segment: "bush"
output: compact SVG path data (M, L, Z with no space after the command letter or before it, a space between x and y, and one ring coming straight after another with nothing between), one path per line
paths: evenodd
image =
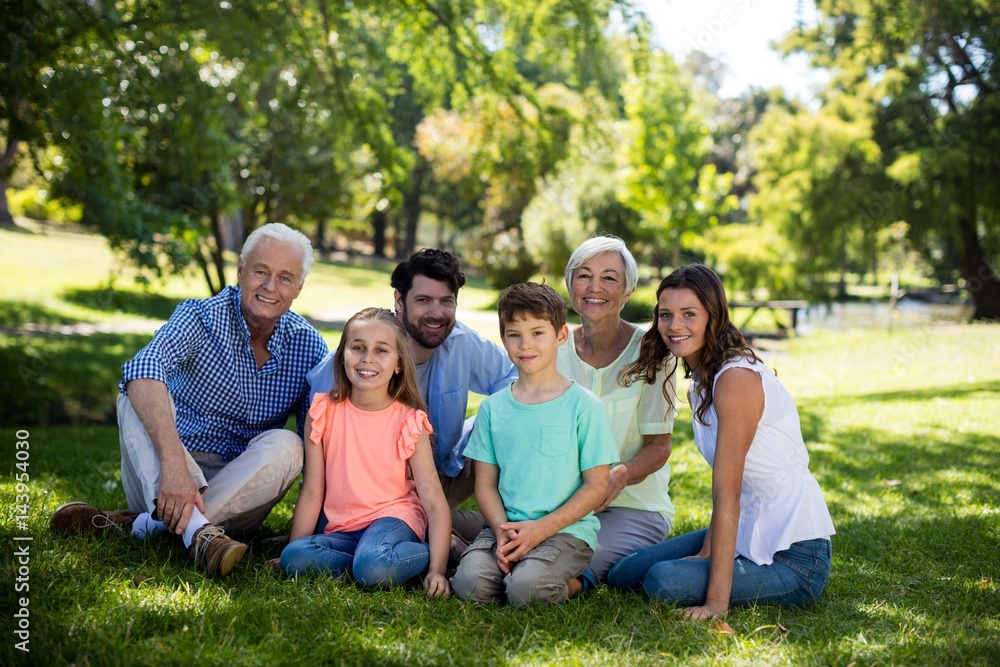
M538 270L539 266L525 248L518 234L514 230L501 233L493 237L491 245L483 251L478 251L473 254L476 265L492 288L502 289L512 284L528 281ZM486 245L491 240L483 239Z
M799 283L792 258L794 254L786 238L781 235L770 224L747 224L735 223L716 227L703 234L696 248L706 254L706 263L719 273L730 296L740 292L751 294L760 289L766 290L769 298L787 298L802 297L805 288Z
M70 205L65 205L59 201L48 198L48 192L36 185L30 185L21 190L7 189L8 206L12 215L60 223L78 223L82 217L82 206L78 204Z

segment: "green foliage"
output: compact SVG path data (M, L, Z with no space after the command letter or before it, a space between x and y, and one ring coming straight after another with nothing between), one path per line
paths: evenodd
M621 317L627 321L635 323L647 323L653 321L653 313L656 305L655 294L650 298L642 298L642 296L634 295L621 310Z
M743 224L735 223L716 227L706 232L695 245L696 249L706 257L706 262L719 272L729 292L751 294L758 290L766 290L767 298L779 299L792 297L802 293L803 287L793 264L794 251L787 239L770 224Z
M62 202L50 199L47 192L38 186L33 184L19 190L7 189L8 206L11 214L35 219L61 223L74 223L79 222L82 216L82 208L78 205L67 205Z
M860 214L871 192L887 182L880 174L881 149L872 138L872 110L853 97L841 95L815 113L802 109L771 108L750 135L756 147L758 195L754 198L750 211L754 219L768 222L788 240L796 252L796 268L811 281L810 292L820 295L826 291L825 276L841 270L848 256L869 258L875 243L876 227Z
M562 274L571 254L580 243L597 233L611 233L623 238L632 238L639 226L639 214L618 199L619 181L616 148L624 138L624 127L601 100L582 98L575 108L586 120L571 131L567 154L557 171L546 176L540 185L538 194L525 211L522 223L526 245L532 257L547 274Z
M717 222L719 215L729 210L736 203L728 196L731 176L717 173L714 164L705 164L711 134L696 110L690 91L672 58L667 53L654 53L647 59L634 58L633 69L622 89L629 129L623 156L623 165L627 169L621 200L643 216L637 240L647 249L641 254L661 266L664 262L663 249L672 249L671 265L678 266L681 250L689 249L696 235Z
M868 161L843 163L842 171L857 181L845 189L825 190L828 168L821 160L805 185L816 191L808 208L816 214L817 222L798 215L810 229L822 226L821 214L842 227L841 211L846 199L856 219L855 229L864 233L862 253L872 251L877 231L901 220L910 225L909 241L933 268L939 281L952 282L961 274L974 297L977 318L1000 318L1000 283L994 268L1000 247L996 221L1000 204L1000 178L995 157L1000 150L1000 104L995 90L999 65L996 3L962 0L932 3L860 0L845 4L829 0L818 3L819 21L788 36L784 49L807 52L816 65L829 68L833 76L816 119L835 117L858 126L855 141L860 145L873 143L879 148ZM847 229L835 243L847 254L858 241ZM832 155L851 155L834 147Z
M522 221L525 210L537 192L539 180L551 173L566 155L572 120L570 109L578 97L560 86L549 85L538 90L535 99L522 98L509 102L494 95L485 95L472 99L462 112L440 110L423 121L418 129L417 142L423 157L428 161L436 178L470 194L482 207L482 221L458 246L464 258L487 275L495 286L503 286L531 276L538 268L525 246L522 237Z

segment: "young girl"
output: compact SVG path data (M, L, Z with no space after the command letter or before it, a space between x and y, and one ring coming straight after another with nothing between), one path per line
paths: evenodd
M405 330L389 309L368 308L354 315L346 325L334 360L335 390L315 397L306 421L304 480L294 512L290 541L280 556L281 569L292 575L322 572L338 575L348 572L364 587L386 587L407 581L426 571L423 586L429 597L443 597L451 591L445 575L451 535L450 511L438 479L429 440L430 428L418 389L416 372ZM322 534L313 534L321 509L328 522ZM429 545L423 541L429 531Z
M643 587L652 597L685 606L684 615L695 620L724 616L730 605L762 603L803 604L816 600L827 584L831 560L830 537L835 531L820 488L808 469L808 458L794 401L774 376L758 359L739 330L730 322L725 292L718 276L704 265L688 265L675 271L662 281L657 292L656 325L644 337L639 359L626 370L632 379L648 377L665 365L672 376L680 357L691 382L689 391L696 445L713 470L712 486L713 510L709 528L673 538L642 550L620 561L609 573L609 584L622 588Z

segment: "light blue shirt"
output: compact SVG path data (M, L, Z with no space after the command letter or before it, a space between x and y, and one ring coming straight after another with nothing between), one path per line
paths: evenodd
M617 458L613 437L603 403L592 393L575 382L557 398L538 404L525 404L517 402L509 388L483 401L468 449L469 458L497 466L499 470L498 489L508 521L514 522L540 519L561 507L583 484L583 472L597 466L608 465ZM578 537L595 550L600 522L591 511L583 517L560 531Z
M433 440L433 450L437 471L451 477L457 476L463 468L463 453L468 442L469 429L463 433L470 391L481 395L491 395L506 387L517 378L517 369L510 361L504 349L460 322L456 322L454 329L441 345L435 348L429 360L420 366L420 382L424 400L428 408L428 416L435 433ZM333 358L336 352L331 352L309 372L307 378L313 394L329 392L333 387Z

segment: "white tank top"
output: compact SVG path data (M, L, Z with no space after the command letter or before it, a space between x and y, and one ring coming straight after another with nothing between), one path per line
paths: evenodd
M740 357L723 364L713 381L713 390L721 374L732 368L747 368L760 374L764 394L764 409L745 462L740 502L741 509L737 532L736 555L745 557L759 565L771 564L775 553L786 549L795 542L832 536L835 532L829 512L818 484L808 469L809 457L803 440L797 409L790 395L762 362ZM692 417L694 434L697 447L709 465L713 466L718 434L718 420L714 402L705 413L706 425ZM693 380L689 394L693 414L701 403Z

